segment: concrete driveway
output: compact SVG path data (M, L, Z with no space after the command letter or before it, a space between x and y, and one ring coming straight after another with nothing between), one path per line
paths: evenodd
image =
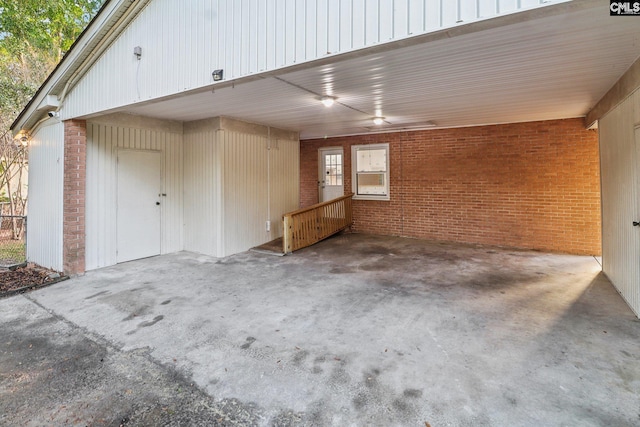
M637 426L640 422L640 323L601 272L595 258L434 243L416 240L346 233L284 258L249 252L220 259L185 252L108 267L32 293L0 300L0 425L346 425L457 426Z

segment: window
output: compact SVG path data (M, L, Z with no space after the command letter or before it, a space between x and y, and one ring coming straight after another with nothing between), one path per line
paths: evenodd
M342 153L336 154L327 154L324 156L325 160L325 170L326 172L324 177L325 181L325 185L337 186L341 186L343 178L342 175Z
M389 200L389 144L384 144L364 145L352 146L352 178L354 197L355 199L376 200Z

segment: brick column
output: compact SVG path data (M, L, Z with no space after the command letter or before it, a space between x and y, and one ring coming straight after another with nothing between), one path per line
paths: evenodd
M69 120L64 122L64 179L63 190L64 194L63 209L63 264L64 272L71 275L84 273L85 269L85 198L86 176L86 120Z

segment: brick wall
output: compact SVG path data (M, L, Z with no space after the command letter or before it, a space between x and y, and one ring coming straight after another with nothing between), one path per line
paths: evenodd
M317 203L318 148L342 145L345 157L345 192L351 192L351 145L389 142L390 146L390 201L374 201L354 200L354 231L458 242L476 243L580 254L601 254L600 187L598 141L596 132L585 130L582 119L560 120L463 128L368 135L301 141L301 207Z
M79 274L85 272L85 198L86 176L86 122L82 120L71 120L63 122L65 126L64 133L64 166L63 237L63 267L66 274Z

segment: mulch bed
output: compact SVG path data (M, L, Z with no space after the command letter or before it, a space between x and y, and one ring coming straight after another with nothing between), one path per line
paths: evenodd
M36 289L56 283L69 278L66 276L62 276L58 273L52 270L46 269L37 265L29 263L18 267L14 269L0 269L0 298Z

